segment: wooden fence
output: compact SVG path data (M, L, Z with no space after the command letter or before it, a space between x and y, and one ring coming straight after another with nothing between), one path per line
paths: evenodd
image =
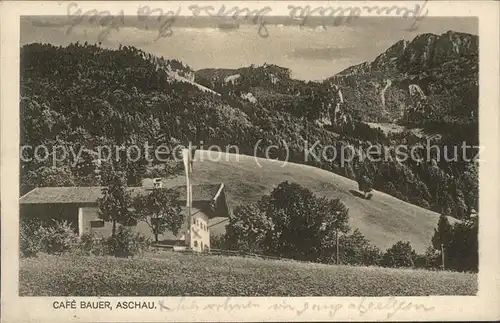
M175 250L175 247L179 247L178 246L159 244L153 244L152 247L157 249L164 250L169 250L188 254L207 255L233 256L252 258L274 260L291 261L298 262L311 263L307 261L303 261L292 259L266 255L253 253L234 250L216 249L210 249L210 251L201 252L197 252L189 249L185 250Z

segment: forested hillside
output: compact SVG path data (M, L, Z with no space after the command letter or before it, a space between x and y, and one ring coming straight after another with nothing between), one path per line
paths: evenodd
M387 148L402 144L410 146L425 143L425 139L407 133L386 135L363 124L361 109L350 106L350 97L342 98L342 92L349 93L348 86L342 84L305 82L291 79L288 69L271 65L255 66L239 71L240 77L227 78L233 75L233 71L213 71L195 72L180 62L153 56L133 47L122 47L114 51L94 45L76 43L63 48L45 44L30 44L21 48L21 145L43 145L53 152L58 145L76 153L54 161L51 157L43 161L31 159L33 150L24 149L21 164L21 195L36 186L97 185L105 180L106 170L112 168L126 170L128 185L138 185L144 176L166 176L179 170L178 164L155 161L149 166L143 155L136 161L97 161L96 148L100 146L143 145L147 142L151 145L186 143L222 146L237 145L241 154L253 154L256 143L260 140L257 156L264 156L264 148L273 144L281 148L272 156L322 168L353 179L369 176L374 188L406 201L458 218L467 217L473 207L477 209L477 165L463 160L447 162L433 150L428 161L399 161L383 150L381 161L371 162L363 159L362 149L374 143ZM441 146L460 146L464 140L470 145L477 145L477 122L446 122L440 129L441 137L431 143ZM357 148L356 156L344 156L349 162L340 161L341 151L347 144ZM304 159L305 147L311 147L317 142L312 151L322 159ZM460 70L464 65L445 65L447 61L434 68L448 73L447 69ZM326 147L334 147L338 152L333 160L333 149L322 150ZM205 91L194 82L218 92ZM238 84L237 78L247 81ZM230 81L234 88L226 86ZM425 157L425 150L419 154Z

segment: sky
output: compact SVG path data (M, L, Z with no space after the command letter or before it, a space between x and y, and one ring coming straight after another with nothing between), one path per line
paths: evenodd
M102 47L117 48L119 44L136 46L146 52L169 59L176 59L196 70L204 68L237 68L251 65L274 64L290 69L294 78L306 80L320 80L331 76L351 66L372 60L400 39L412 40L417 35L425 33L442 34L450 30L478 35L477 19L471 18L449 17L427 17L418 23L416 30L409 31L412 22L409 18L361 17L347 24L337 26L327 25L323 28L313 24L302 28L296 25L276 24L266 26L269 36L265 38L259 35L257 25L245 24L236 29L226 30L215 28L216 24L207 25L187 22L172 25L172 36L156 39L158 28L154 26L145 29L143 21L131 21L132 17L127 17L126 22L119 26L119 30L113 30L102 42ZM63 46L75 41L94 43L98 42L98 36L102 30L96 25L82 23L76 26L67 34L68 24L59 17L46 18L23 17L21 21L21 45L35 42L48 43Z

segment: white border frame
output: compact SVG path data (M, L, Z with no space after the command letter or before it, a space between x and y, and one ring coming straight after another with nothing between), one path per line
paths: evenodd
M67 2L54 2L17 1L1 3L1 119L1 211L3 224L1 229L2 253L2 322L28 321L95 322L139 321L146 322L173 321L177 322L194 321L274 321L350 320L354 321L381 320L413 321L418 320L494 320L500 318L499 302L500 280L499 242L500 212L498 195L500 178L499 165L499 91L500 87L499 78L499 3L490 1L432 1L425 4L430 16L479 16L480 54L480 142L485 149L481 155L480 178L480 247L479 291L477 296L416 297L378 298L342 297L289 298L271 297L231 298L235 302L246 304L249 300L254 304L260 304L261 308L227 311L208 310L190 311L112 310L55 310L52 306L53 300L66 300L64 297L18 297L19 241L18 223L19 173L19 60L20 15L66 15ZM352 304L359 304L364 298L366 302L372 302L384 304L393 299L434 308L430 311L400 311L392 317L387 317L388 310L372 310L362 315ZM333 318L328 311L308 311L300 316L294 311L266 311L266 304L282 301L301 309L305 302L324 305L339 304L345 306ZM117 13L122 9L126 15L135 15L139 4L151 4L151 2L135 2L127 1L99 2L76 2L80 8L106 10ZM226 1L226 5L237 5L257 9L270 6L273 12L267 15L288 15L287 5L305 5L300 2L232 2ZM155 6L165 9L183 7L181 15L189 15L188 6L196 2L155 2ZM227 298L191 297L185 299L188 305L192 300L200 306L210 303L224 304ZM176 297L127 297L127 300L162 300L175 307L180 299ZM311 6L342 6L361 5L353 1L333 2L306 2ZM378 5L422 4L422 2L377 2ZM95 300L91 297L69 297L66 299ZM209 2L217 9L225 2ZM376 4L370 0L370 6Z

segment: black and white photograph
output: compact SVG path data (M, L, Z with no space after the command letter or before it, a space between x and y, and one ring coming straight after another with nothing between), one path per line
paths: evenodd
M2 113L18 113L18 149L18 184L9 186L18 190L16 221L18 238L17 296L21 297L52 297L47 309L57 314L67 309L169 311L176 308L200 309L189 297L226 297L219 307L258 310L259 306L236 300L243 297L365 297L358 314L378 306L371 302L383 296L392 311L415 310L416 315L427 312L426 306L411 302L396 306L396 297L429 296L477 296L483 259L479 258L480 218L498 215L482 207L479 175L486 148L480 130L480 41L480 16L425 15L425 2L401 10L421 9L421 13L364 16L347 11L334 17L323 7L316 9L294 1L283 15L272 14L269 6L256 11L229 3L208 6L209 2L186 4L182 10L149 2L137 4L137 15L117 9L110 14L83 3L64 3L65 14L19 16L19 44L18 111L2 105ZM167 305L146 297L181 297ZM321 310L309 304L295 308L296 312ZM125 297L144 297L139 301L128 301ZM2 181L8 172L2 163ZM273 305L286 309L285 301ZM329 313L339 310L330 304ZM2 183L2 193L10 187Z

